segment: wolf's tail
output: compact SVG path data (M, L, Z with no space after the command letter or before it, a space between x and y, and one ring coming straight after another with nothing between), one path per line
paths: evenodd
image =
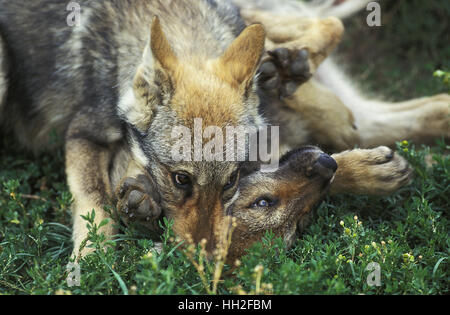
M335 6L336 0L314 0L309 3L297 0L232 0L233 3L239 7L246 9L255 9L265 11L270 11L276 14L290 13L289 14L294 13L306 17L328 17L333 16L342 19L348 18L367 7L368 3L374 0L346 0Z

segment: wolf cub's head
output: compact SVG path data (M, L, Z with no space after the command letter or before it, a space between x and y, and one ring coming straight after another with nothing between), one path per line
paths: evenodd
M289 246L294 242L297 230L302 229L307 223L312 210L321 202L327 193L338 166L334 160L317 148L308 146L288 153L282 157L278 171L271 173L263 173L259 171L251 171L249 175L243 177L240 182L238 195L233 203L227 208L227 214L237 219L236 228L233 233L229 256L230 261L241 256L254 242L260 241L267 231L271 231L278 237L282 237Z
M328 190L337 169L337 164L333 159L315 147L305 147L285 154L280 161L280 167L276 172L270 173L261 172L258 163L252 164L248 163L242 168L242 172L235 195L225 206L225 215L216 217L214 222L219 236L203 234L206 227L201 224L209 224L205 219L192 212L179 212L192 217L185 221L181 218L174 219L185 224L178 223L178 228L184 228L190 231L192 238L200 233L207 243L215 246L206 247L211 255L216 246L222 248L229 245L228 256L228 262L232 263L243 254L254 243L261 240L267 231L271 231L278 237L282 237L290 247L295 239L297 231L301 231L308 222L309 217L314 207L321 202ZM155 210L153 206L160 202L160 197L155 198L154 190L156 186L153 178L141 176L137 180L147 193L148 202L142 202L133 213L131 222L129 209L119 209L125 222L129 223L133 222L152 230L154 224L145 219ZM167 198L162 208L162 214L166 213L165 206L173 210L178 204L174 198ZM235 228L230 240L231 223L234 217ZM135 199L144 199L141 194L137 194ZM129 204L129 200L125 199L125 204ZM185 235L185 231L181 231L181 236ZM192 226L199 230L191 230Z
M215 143L211 146L203 145L219 134L225 139L227 134L227 127L234 126L259 127L264 122L258 113L259 100L256 93L255 76L264 50L265 32L261 25L255 24L248 27L234 40L224 39L231 42L224 51L217 51L216 55L209 53L202 54L199 48L180 51L180 47L189 47L189 45L171 45L168 39L179 41L185 40L182 34L172 34L170 25L166 25L165 29L170 36L166 37L158 18L155 18L151 28L151 38L145 50L142 63L138 69L132 86L126 94L122 96L119 106L119 113L128 126L128 141L135 161L149 171L155 178L161 194L161 202L167 216L174 220L174 230L182 237L190 236L197 242L204 238L211 240L210 244L214 244L224 215L224 207L234 196L239 178L239 162L226 159L228 151L235 147L234 141L230 147L229 142ZM180 139L179 130L184 130L183 139ZM213 160L204 158L214 156ZM213 47L220 46L216 42ZM183 146L179 145L184 139Z

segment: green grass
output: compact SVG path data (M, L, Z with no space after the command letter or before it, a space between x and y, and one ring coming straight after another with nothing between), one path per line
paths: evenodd
M450 1L398 0L396 1L380 1L382 12L382 27L368 27L366 23L367 11L363 11L357 16L345 22L346 34L343 41L338 50L341 56L341 64L345 64L350 72L357 76L364 83L363 88L366 92L376 96L381 95L390 100L396 101L444 92L448 92L441 80L431 78L434 71L438 69L450 71L450 31Z
M282 241L273 238L269 232L263 243L255 246L231 275L227 267L225 282L220 284L217 292L221 294L235 293L238 286L247 292L255 291L257 283L266 284L266 290L277 294L336 293L449 294L449 237L450 159L442 153L450 148L442 144L430 152L429 148L417 150L412 146L398 148L416 169L416 177L413 185L388 198L343 196L330 199L321 206L305 234L292 249L285 249ZM125 228L115 241L115 249L109 248L106 252L98 251L81 262L81 287L67 288L65 267L71 250L69 208L71 199L64 182L61 154L40 156L39 160L14 151L13 146L6 145L1 151L0 178L3 186L0 195L0 294L53 294L69 291L73 294L122 294L126 293L151 294L206 294L207 290L190 260L169 241L172 237L169 230L164 236L165 245L162 255L148 255L154 243ZM381 287L368 287L366 280L370 272L365 269L371 261L381 264ZM91 226L93 246L100 247L105 241ZM425 162L427 154L432 154L435 164L428 169ZM211 279L215 267L208 264L205 273L207 279ZM264 266L259 283L255 278L255 267ZM31 199L30 193L40 199Z
M400 144L398 149L411 163L415 171L414 183L392 196L385 198L346 196L332 197L321 205L303 236L292 249L285 249L283 242L268 233L263 242L254 246L234 271L226 266L224 281L219 284L217 293L226 294L242 292L270 292L280 294L450 294L450 274L449 261L450 159L447 155L450 146L437 139L437 146L428 147ZM114 248L98 251L81 262L81 286L69 288L66 282L66 267L71 251L71 215L69 210L72 200L65 181L63 155L61 150L35 157L20 150L12 138L4 135L0 140L0 294L206 294L210 285L205 286L197 270L183 252L172 242L173 236L168 228L163 237L164 247L161 255L151 254L153 242L132 229L123 229L114 241ZM370 30L360 24L366 20L362 14L347 23L349 38L340 50L342 60L352 61L349 70L365 83L362 88L384 94L391 99L403 99L449 91L441 79L432 77L436 69L448 70L450 59L448 45L432 31L448 24L448 19L436 19L442 14L449 17L448 8L441 3L438 11L432 2L412 1L410 6L399 0L400 5L386 8L391 20L396 22L377 30ZM381 287L370 287L366 280L370 273L366 268L371 261L381 265ZM105 239L95 231L97 227L90 225L93 247L101 247ZM368 30L373 36L356 49L352 47ZM206 281L213 278L214 266L206 263L204 274ZM411 20L399 18L412 13ZM428 167L431 156L434 164ZM86 223L93 220L88 217Z

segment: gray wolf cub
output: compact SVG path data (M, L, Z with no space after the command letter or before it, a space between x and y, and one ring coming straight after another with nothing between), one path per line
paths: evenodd
M95 209L97 225L108 216L103 207L110 204L113 193L111 179L132 161L164 181L166 189L160 194L176 201L176 207L168 207L169 216L174 218L176 231L187 231L201 239L207 237L213 244L225 205L235 194L239 173L239 163L189 162L176 162L172 160L171 149L176 141L171 136L174 126L193 128L195 118L201 118L205 125L223 128L229 125L259 127L264 123L258 112L259 99L257 93L255 76L264 51L265 32L260 23L246 27L236 7L227 1L203 0L183 1L149 0L78 1L81 7L81 24L70 28L66 22L66 3L59 0L15 1L0 0L0 118L3 126L12 130L23 145L35 151L46 146L50 130L56 129L64 138L67 180L74 199L73 210L73 230L74 254L78 256L80 245L87 236L86 224L81 217ZM101 229L107 236L114 233L113 224L109 224ZM122 159L118 158L119 152L125 152Z

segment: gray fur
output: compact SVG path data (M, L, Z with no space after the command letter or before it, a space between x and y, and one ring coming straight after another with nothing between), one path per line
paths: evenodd
M29 1L25 0L10 1L0 0L0 34L4 35L5 44L11 56L9 63L11 82L5 107L12 124L6 127L13 129L23 145L33 149L43 148L47 143L50 130L55 129L64 135L72 119L82 110L95 117L96 122L109 121L117 127L117 132L122 132L116 110L120 94L129 87L140 63L145 46L148 42L150 26L153 16L163 14L162 24L175 51L181 58L192 53L204 54L212 58L223 52L245 25L234 6L227 1L168 1L163 0L145 1L131 0L96 1L86 0L80 1L82 22L81 26L69 27L65 20L70 12L66 10L67 3L56 0ZM193 16L201 17L202 29L198 27ZM107 138L95 134L97 141L108 143ZM176 39L170 34L176 34Z

